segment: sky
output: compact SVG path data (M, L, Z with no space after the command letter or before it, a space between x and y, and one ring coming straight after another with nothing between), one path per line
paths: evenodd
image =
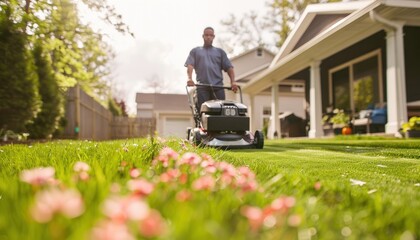
M174 1L168 0L109 0L109 3L115 7L118 13L122 14L123 20L134 34L135 38L128 35L123 35L115 31L111 26L107 26L94 19L88 11L81 11L82 17L91 23L92 27L106 34L106 38L116 53L116 57L111 67L114 93L118 99L122 99L126 102L130 116L136 114L136 108L135 97L138 92L185 93L185 86L187 78L186 71L184 64L190 50L194 47L202 45L203 41L201 37L204 28L211 25L215 30L216 38L213 43L217 46L218 31L224 30L219 22L233 14L240 19L243 14L255 11L259 16L267 12L266 0L178 0ZM162 85L154 89L152 82L158 82Z

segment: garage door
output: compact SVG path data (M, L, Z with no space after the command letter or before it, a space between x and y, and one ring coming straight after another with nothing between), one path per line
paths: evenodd
M189 118L166 118L163 128L163 137L171 137L173 136L182 138L186 138L186 131L188 127L191 127L191 123Z

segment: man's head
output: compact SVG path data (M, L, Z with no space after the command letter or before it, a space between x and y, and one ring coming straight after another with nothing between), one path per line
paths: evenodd
M203 32L203 35L202 35L204 42L204 46L212 46L212 43L215 36L214 33L214 29L211 27L206 27Z

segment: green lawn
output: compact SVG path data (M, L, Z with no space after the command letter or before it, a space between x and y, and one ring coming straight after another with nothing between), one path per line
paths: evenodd
M118 232L127 239L345 239L420 239L420 140L392 139L368 137L342 137L333 139L267 140L263 150L242 150L220 151L214 149L196 148L177 139L163 141L144 139L133 139L122 141L94 142L86 141L59 141L41 144L0 146L0 239L100 239L104 234L109 237ZM53 181L32 185L22 180L22 172L39 167L52 167L54 171ZM53 190L61 194L70 190L81 200L83 208L77 208L77 204L70 205L70 215L64 206L67 202L59 198L44 206L40 200L48 203L54 197L44 198ZM146 182L154 187L149 193L144 188L133 190L129 181ZM86 163L90 168L86 171L87 179L73 169L76 162ZM164 148L180 155L169 157L168 165L164 165L164 156L170 156L159 152ZM131 211L117 214L107 208L109 202L116 209L124 209L121 204ZM138 206L147 206L146 216L139 214L145 209ZM239 166L246 166L253 171L249 172ZM175 173L168 181L168 172ZM234 174L234 178L227 178L229 172ZM44 211L54 211L50 217ZM128 207L127 201L137 208ZM131 218L129 212L138 214ZM212 158L218 163L212 165ZM133 175L133 169L140 173ZM61 201L63 205L54 204Z

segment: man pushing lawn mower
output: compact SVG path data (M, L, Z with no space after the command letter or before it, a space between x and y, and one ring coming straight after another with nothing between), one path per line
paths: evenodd
M204 29L202 37L205 44L201 47L193 48L190 52L185 64L187 68L188 79L187 84L187 91L196 126L188 130L188 139L198 145L212 146L226 148L247 148L252 147L263 148L264 137L260 131L256 131L255 135L249 134L249 117L246 116L247 108L242 102L242 92L240 92L241 96L241 103L225 100L225 89L229 89L236 93L239 89L235 82L235 76L233 67L224 50L211 46L215 37L213 28L208 27ZM224 87L222 70L226 71L230 77L231 87ZM197 84L192 81L192 73L195 69ZM195 87L195 92L188 91L188 87Z

